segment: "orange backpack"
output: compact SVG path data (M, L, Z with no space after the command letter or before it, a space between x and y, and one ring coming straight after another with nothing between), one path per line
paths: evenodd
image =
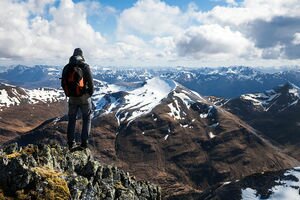
M62 83L63 89L67 97L79 97L83 95L84 93L85 87L85 83L83 75L83 69L80 67L76 65L74 66L69 66L66 72L65 77L62 77Z

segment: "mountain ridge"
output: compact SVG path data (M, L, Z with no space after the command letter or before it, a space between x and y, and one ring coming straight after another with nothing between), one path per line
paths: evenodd
M299 92L299 87L291 83L287 82L287 83L268 90L262 93L246 94L236 98L228 100L222 107L232 113L238 116L260 132L260 135L264 135L270 140L283 148L289 154L299 160L300 153L298 147L300 143L299 136L299 125L300 119L298 115L300 111Z
M31 89L27 89L13 85L8 84L0 82L0 109L6 108L12 106L17 106L21 104L22 103L34 104L41 103L49 103L61 101L65 100L66 98L64 94L63 90L51 88L47 88L43 87L44 88Z
M230 67L223 67L211 68L207 67L199 68L125 68L102 68L92 66L91 68L93 72L94 78L104 81L110 84L117 84L127 82L142 82L151 78L158 76L162 78L167 78L172 79L184 86L206 96L219 96L225 98L233 98L246 93L252 93L265 90L288 81L295 83L296 85L300 85L300 71L296 68L286 69L284 68L280 71L276 70L267 72L257 67L234 66ZM56 88L60 87L59 80L61 73L62 67L52 66L19 67L20 69L17 67L10 69L5 72L0 73L0 79L8 83L28 88L45 87L52 87ZM32 79L33 80L26 81L33 74L41 74L41 75Z

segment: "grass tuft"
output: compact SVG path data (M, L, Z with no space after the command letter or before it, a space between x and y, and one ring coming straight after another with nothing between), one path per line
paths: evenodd
M123 190L127 190L126 186L125 188L121 181L117 181L114 186L116 189Z
M21 156L22 154L26 154L30 155L34 153L35 151L36 153L36 148L31 146L26 146L26 147L17 152L14 152L10 154L6 155L5 156L9 159L15 158Z
M66 181L61 177L63 173L55 171L51 169L44 167L36 167L32 169L32 170L41 176L48 184L42 196L38 196L38 199L53 200L68 200L70 197L70 192Z
M5 200L5 197L2 189L0 189L0 200Z

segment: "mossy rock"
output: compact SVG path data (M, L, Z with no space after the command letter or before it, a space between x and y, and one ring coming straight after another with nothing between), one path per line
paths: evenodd
M35 146L29 145L31 146L26 146L25 148L21 148L19 151L13 152L9 154L4 155L3 157L5 157L9 159L14 159L12 158L20 157L22 154L31 155L37 151L37 148Z
M61 177L65 175L63 173L55 171L55 170L44 167L36 167L31 170L35 172L43 178L44 183L47 187L41 189L44 189L43 193L39 194L38 193L38 198L42 199L53 200L51 199L64 200L68 200L70 197L70 192L66 180Z
M127 188L123 185L121 181L117 181L114 185L115 189L118 190L128 190L128 188Z
M5 197L2 189L0 189L0 200L5 200Z

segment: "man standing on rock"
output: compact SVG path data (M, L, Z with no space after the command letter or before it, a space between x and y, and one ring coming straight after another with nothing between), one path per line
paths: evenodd
M76 118L78 110L80 109L82 116L82 120L81 147L86 149L88 144L88 139L91 127L91 114L92 106L91 97L94 91L94 87L93 82L91 71L89 65L85 63L82 50L80 48L76 48L72 56L70 57L69 62L64 68L62 73L61 84L63 88L65 93L69 98L69 104L68 119L69 117L67 133L68 143L69 149L73 148L75 144L75 134Z

